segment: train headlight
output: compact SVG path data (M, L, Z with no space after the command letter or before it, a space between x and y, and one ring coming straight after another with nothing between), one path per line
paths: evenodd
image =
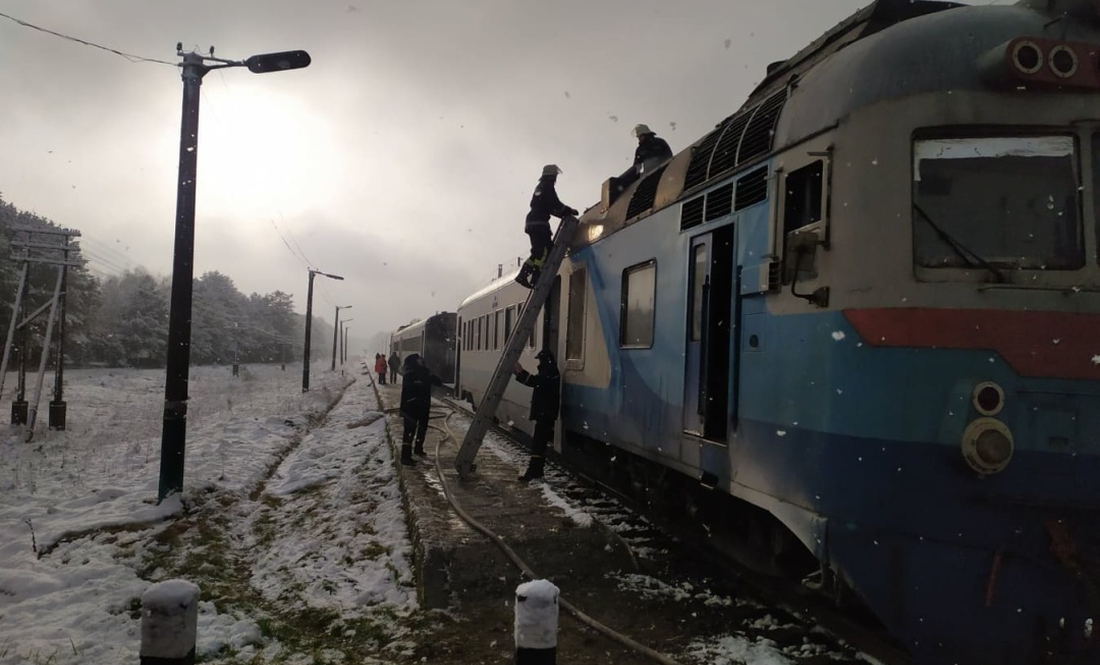
M1005 394L1003 389L996 383L987 381L977 385L973 391L972 402L976 410L983 416L993 416L1000 412L1004 406Z
M1077 72L1078 66L1078 58L1074 50L1067 46L1063 45L1057 45L1050 51L1049 60L1050 69L1057 77L1065 79L1070 78Z
M1002 472L1008 465L1014 453L1014 438L1008 427L998 420L983 416L971 422L964 431L961 444L963 457L969 466L978 473L986 475Z
M1033 74L1039 71L1042 67L1044 63L1044 58L1042 50L1035 42L1028 40L1020 40L1012 47L1011 54L1011 60L1013 65L1020 71L1027 74Z

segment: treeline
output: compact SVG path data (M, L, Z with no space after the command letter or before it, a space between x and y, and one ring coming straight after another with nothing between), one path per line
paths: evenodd
M66 280L65 354L67 366L104 365L118 367L163 367L166 359L171 281L170 276L154 276L141 269L96 279L77 252L72 258L82 265L68 268ZM243 295L227 275L213 270L193 279L191 364L227 364L237 358L243 363L300 362L304 338L304 316L294 313L291 295L283 292ZM58 229L50 220L20 210L0 197L0 346L6 341L23 265L19 258L23 250L11 242L26 241L27 233L13 232L12 228ZM51 300L57 281L58 265L31 263L21 320ZM312 325L311 358L316 359L331 353L332 326L315 316ZM27 359L38 360L48 317L43 313L26 326ZM61 243L60 236L33 235L34 244ZM31 255L61 259L61 251L38 248ZM21 345L21 334L16 332L15 345Z

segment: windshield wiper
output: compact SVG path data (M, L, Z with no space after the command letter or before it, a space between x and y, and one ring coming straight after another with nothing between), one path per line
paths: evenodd
M938 225L918 204L914 203L913 208L920 214L939 237L950 248L970 267L980 267L991 273L997 281L1003 283L1007 281L1005 274L982 257L959 242Z

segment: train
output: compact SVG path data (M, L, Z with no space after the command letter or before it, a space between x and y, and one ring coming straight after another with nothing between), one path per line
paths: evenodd
M445 384L454 384L457 369L456 326L456 312L437 312L432 315L399 328L390 335L389 346L390 353L397 353L402 362L412 353L418 354L425 359L425 363L441 380Z
M689 146L621 191L605 182L600 200L585 211L524 353L529 364L538 348L554 350L562 373L562 411L554 447L559 455L623 476L654 502L677 503L709 529L755 545L775 567L791 571L808 586L866 607L918 665L1049 665L1100 662L1100 346L1100 3L1084 0L1023 0L1014 5L976 6L921 0L876 0L767 72L742 106ZM457 395L478 403L528 293L507 276L465 299L456 310ZM526 390L510 385L497 419L529 433Z

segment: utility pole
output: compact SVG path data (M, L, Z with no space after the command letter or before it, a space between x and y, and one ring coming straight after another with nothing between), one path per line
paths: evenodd
M348 309L353 307L351 305L347 306L335 306L335 314L333 340L332 359L331 371L335 370L337 355L337 349L339 321L339 313L341 309Z
M307 293L307 302L305 328L305 338L303 358L303 369L302 392L308 392L309 388L311 337L312 304L314 276L321 275L336 280L341 280L345 279L341 276L325 273L318 270L309 269L309 277Z
M232 376L237 377L239 376L239 323L234 322L234 358L232 368Z
M64 328L64 291L68 267L81 265L70 259L70 252L80 249L70 243L70 236L80 237L79 231L65 229L13 226L9 231L27 234L26 240L12 239L11 246L22 250L22 255L12 257L24 264L0 368L0 395L11 352L18 351L19 357L17 396L12 406L12 424L28 425L27 440L31 440L37 418L46 368L51 347L55 320L60 325L57 346L58 356L54 388L55 398L50 404L49 426L53 429L64 429L65 406L62 397L64 354L63 340ZM50 301L28 314L21 320L29 277L29 266L33 263L57 266L58 272L53 296ZM33 403L25 401L26 377L26 362L29 356L28 330L33 321L48 311L46 329L41 348ZM45 242L34 239L36 235L59 238L60 242ZM19 349L13 346L15 330L21 330ZM37 256L31 256L32 249Z
M347 331L350 327L345 325L355 320L350 318L341 323L341 333L340 337L341 341L341 364L343 364L346 359L347 345Z
M252 73L264 73L307 67L311 61L306 51L294 51L251 56L242 62L213 57L213 46L207 56L193 52L185 53L178 42L177 55L181 57L183 89L173 268L170 306L165 393L158 500L163 500L169 493L182 491L183 485L191 330L194 240L200 88L203 77L211 70L245 65Z

